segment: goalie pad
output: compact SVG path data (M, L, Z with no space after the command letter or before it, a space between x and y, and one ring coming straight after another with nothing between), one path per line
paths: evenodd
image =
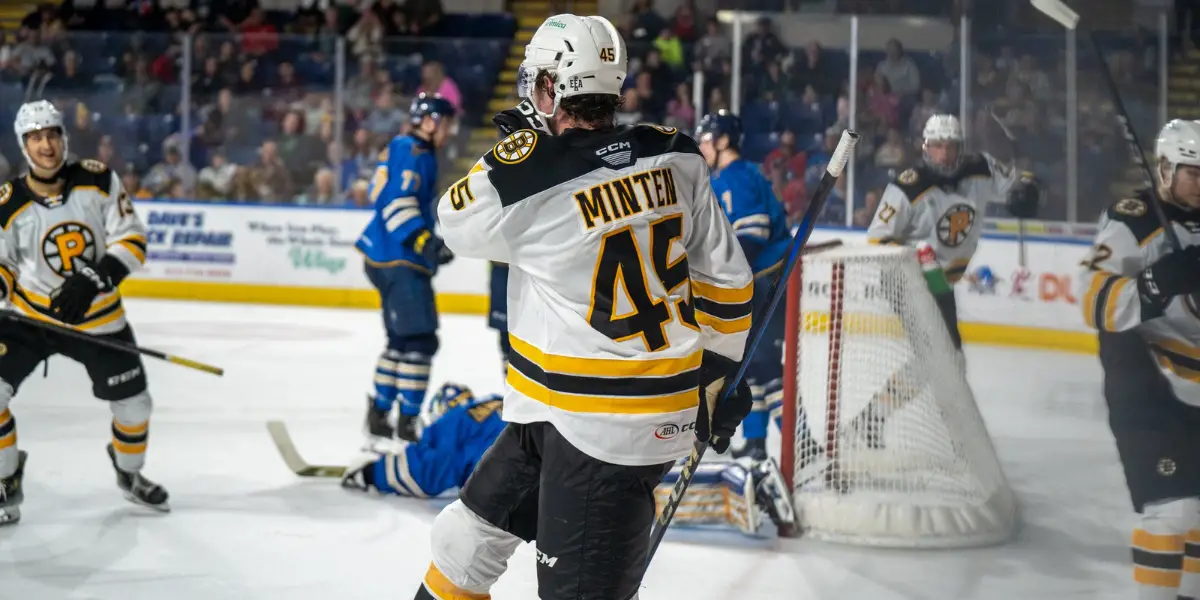
M674 523L683 526L723 526L732 527L748 535L756 535L761 527L764 513L778 526L795 524L795 517L790 494L778 467L773 459L757 461L744 458L731 463L703 463L697 466L694 478L674 517ZM673 487L681 472L680 466L675 466L655 490L656 501L660 510L667 502Z

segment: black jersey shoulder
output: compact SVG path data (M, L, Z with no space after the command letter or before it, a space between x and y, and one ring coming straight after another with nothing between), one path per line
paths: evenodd
M1161 223L1150 207L1151 198L1148 190L1143 190L1134 197L1121 199L1109 206L1105 212L1107 220L1122 223L1131 231L1139 245L1152 236L1161 229Z
M0 228L7 230L15 217L34 200L35 196L24 183L24 177L16 177L9 180L0 185Z
M925 192L938 186L940 179L923 164L905 170L894 176L890 183L905 194L910 203L914 203L921 199Z
M532 130L520 130L501 140L483 159L489 167L488 177L505 207L596 170L614 166L600 157L611 154L613 148L630 151L629 165L638 159L674 153L699 155L699 148L692 139L673 128L650 125L636 125L597 131L572 129L561 135L550 135Z
M954 177L955 183L962 180L974 177L989 177L993 176L992 168L987 159L981 154L972 153L964 155L962 162Z
M112 183L112 170L105 163L92 159L86 159L76 162L70 162L63 167L63 173L65 186L64 195L69 195L71 191L80 188L96 188L105 195L109 194Z

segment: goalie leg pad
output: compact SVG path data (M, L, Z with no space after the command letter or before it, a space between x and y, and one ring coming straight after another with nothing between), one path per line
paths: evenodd
M1132 554L1134 566L1134 578L1138 585L1140 600L1173 600L1177 597L1195 597L1200 583L1200 560L1184 558L1188 538L1194 536L1200 542L1200 498L1185 498L1147 504L1144 508L1142 519L1132 536Z
M148 441L148 424L152 409L152 400L148 392L144 390L142 392L126 399L110 402L110 409L113 415L112 426L112 444L115 454L116 466L123 471L132 472L140 471L144 465Z

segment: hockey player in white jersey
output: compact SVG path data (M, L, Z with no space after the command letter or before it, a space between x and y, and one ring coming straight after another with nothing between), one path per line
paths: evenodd
M1183 247L1176 251L1151 205L1152 190L1116 202L1101 217L1100 228L1089 255L1081 266L1078 295L1084 321L1098 332L1109 420L1122 463L1132 504L1140 519L1131 537L1134 576L1141 600L1170 600L1200 597L1200 313L1195 294L1200 293L1200 123L1175 119L1163 128L1156 142L1157 189L1167 220Z
M521 129L499 142L439 202L438 211L445 242L457 255L509 263L508 311L511 352L502 417L509 423L470 476L458 499L439 514L431 531L433 560L416 598L486 597L521 541L537 540L539 597L545 600L625 600L636 597L646 562L655 509L653 491L676 460L687 454L698 437L722 452L752 403L748 386L739 384L728 402L715 403L728 375L741 359L751 321L752 273L712 191L708 169L693 140L671 128L645 125L618 128L614 122L626 73L625 43L610 22L602 18L559 15L544 21L528 44L518 76L518 96L530 98L554 135Z
M95 159L67 163L67 134L61 112L43 100L21 105L14 127L30 172L0 185L0 295L14 310L30 318L66 326L115 341L134 344L134 334L126 319L117 285L143 263L146 250L145 229L116 173ZM117 352L9 320L0 326L0 525L18 522L23 495L22 478L27 454L17 448L16 420L9 406L23 381L39 364L56 354L71 358L86 367L95 397L108 402L112 413L112 442L106 447L121 489L129 500L162 511L168 510L166 489L141 475L147 447L151 403L143 366L139 354Z

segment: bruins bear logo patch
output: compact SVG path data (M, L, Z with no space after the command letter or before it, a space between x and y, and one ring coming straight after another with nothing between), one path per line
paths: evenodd
M1136 217L1144 215L1147 211L1147 207L1146 203L1138 199L1128 198L1120 201L1114 206L1114 210L1120 214Z
M102 173L108 169L107 165L100 161L93 159L85 159L80 162L80 164L83 168L94 173Z
M494 148L494 154L497 160L502 163L511 165L521 163L532 153L537 141L537 134L530 130L519 130L500 141Z
M910 168L901 173L897 178L897 182L902 185L912 185L918 181L918 174L916 170Z
M13 188L11 183L7 182L0 186L0 205L7 203L11 199L13 192Z

